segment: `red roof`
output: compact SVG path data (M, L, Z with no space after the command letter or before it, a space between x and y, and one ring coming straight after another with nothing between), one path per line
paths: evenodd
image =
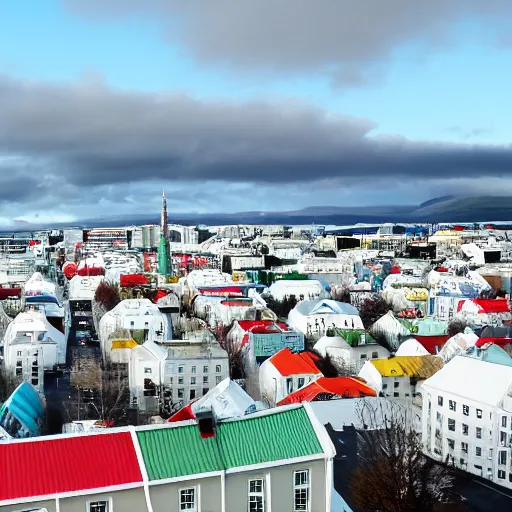
M0 443L0 501L42 496L142 482L142 478L134 446L129 432L107 434L81 435L70 437L60 437L44 440Z
M278 403L278 405L283 405L295 403L300 403L304 401L315 401L321 395L341 396L345 398L356 398L366 396L376 396L376 391L360 379L352 377L338 377L330 378L322 377L317 380L289 395Z
M503 298L497 299L473 299L470 301L479 306L479 313L505 313L510 312L508 301ZM457 312L461 311L462 308L465 301L463 300L458 303Z
M189 404L178 411L167 420L169 422L176 422L188 420L195 419L195 415L192 410L192 403L189 403Z
M309 352L292 353L289 348L285 348L274 354L270 359L270 361L282 376L286 376L300 374L321 374L315 363L320 359L316 354Z
M449 338L448 334L444 335L430 336L419 336L413 334L413 337L431 354L436 354L436 346L440 350L444 345Z
M129 287L148 284L148 279L142 274L120 274L120 287Z
M290 330L288 325L286 323L277 321L276 322L269 320L239 320L238 323L243 330L257 334L273 334L281 332L275 327L276 325L284 331L288 332Z
M512 344L512 338L480 338L476 341L475 346L480 347L484 346L488 343L492 343L502 347L508 344Z
M11 297L20 297L21 295L21 288L4 288L0 287L0 300L4 300Z

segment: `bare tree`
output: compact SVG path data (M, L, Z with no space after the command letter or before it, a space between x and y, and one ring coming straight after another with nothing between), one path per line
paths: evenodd
M117 424L124 416L129 400L129 391L126 365L112 363L107 361L101 362L92 357L85 356L76 359L73 366L71 376L71 384L78 392L77 406L78 412L84 407L87 414L110 424Z
M380 296L376 296L373 298L368 298L363 301L359 307L360 318L361 318L364 328L368 330L376 321L390 311L392 311L392 305L388 303L385 299Z
M456 335L456 334L463 333L465 329L468 325L466 321L464 319L457 317L455 317L448 325L447 333L450 338Z
M357 510L368 512L433 512L439 504L456 502L457 498L452 491L453 479L448 470L423 454L420 439L415 431L411 415L401 407L391 402L386 402L386 406L375 406L364 400L364 405L360 412L360 421L366 427L358 432L358 463L350 482L350 491Z

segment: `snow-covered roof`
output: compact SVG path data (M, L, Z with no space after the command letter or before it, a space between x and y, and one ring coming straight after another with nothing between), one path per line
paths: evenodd
M125 299L115 306L109 313L127 316L141 316L156 315L161 316L162 314L157 305L156 305L148 299Z
M298 303L295 308L299 313L305 316L328 314L328 315L337 314L360 316L358 310L353 306L351 304L335 301L331 299L321 299L319 300L305 300Z
M68 296L70 300L93 300L96 290L100 283L104 280L104 276L81 276L75 275L69 282Z
M429 353L417 340L413 338L409 338L401 344L396 352L395 356L416 356L429 355Z
M329 348L351 350L351 346L347 342L347 341L340 336L323 336L316 342L313 348L316 352L320 354L324 357L326 356L327 350Z
M424 382L423 386L431 388L491 406L499 406L512 385L512 368L510 367L464 356L456 356L434 375Z

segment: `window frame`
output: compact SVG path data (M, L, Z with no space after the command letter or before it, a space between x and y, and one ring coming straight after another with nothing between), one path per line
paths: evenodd
M266 477L259 475L249 478L247 482L247 512L251 512L250 505L251 504L250 500L251 496L262 496L262 511L265 512L266 510ZM250 492L250 486L252 481L262 481L262 492Z
M106 503L107 507L106 512L113 512L113 502L112 497L108 497L108 498L101 499L97 499L97 498L86 502L86 512L91 512L91 505L98 503Z
M178 488L178 506L177 511L181 512L182 510L192 512L201 512L200 501L200 485L195 485L197 486L184 487ZM193 508L182 508L182 503L181 499L182 497L181 493L184 491L189 491L194 490L194 499Z
M309 468L302 469L293 471L293 512L311 512L311 469ZM307 489L307 498L306 509L297 508L296 499L296 490ZM299 473L307 473L307 484L296 484L296 475Z

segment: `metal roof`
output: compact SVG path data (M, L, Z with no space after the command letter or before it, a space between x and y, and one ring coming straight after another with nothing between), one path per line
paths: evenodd
M440 357L432 355L424 356L397 356L384 359L378 359L370 361L383 377L398 377L403 376L414 377L422 379L428 379L444 366Z

